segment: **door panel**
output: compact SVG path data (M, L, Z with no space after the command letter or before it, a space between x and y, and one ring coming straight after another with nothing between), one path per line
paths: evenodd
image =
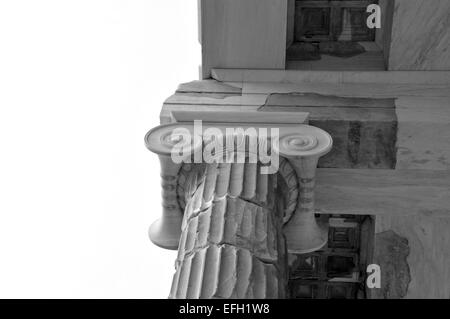
M375 1L364 0L356 1L346 1L300 0L296 0L295 27L295 41L335 41L339 40L348 41L375 41L375 30L368 28L366 22L369 15L366 11L367 6Z
M330 26L331 8L307 8L309 7L296 11L296 40L301 41L303 37L319 39L325 40L330 38L331 34Z

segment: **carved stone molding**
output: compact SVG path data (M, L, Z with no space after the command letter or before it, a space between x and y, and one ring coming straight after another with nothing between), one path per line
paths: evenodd
M293 128L281 133L278 141L275 145L276 151L281 156L285 157L294 168L296 173L299 187L299 195L296 210L292 218L284 228L288 249L290 253L303 254L312 252L320 249L327 243L328 237L328 231L325 224L323 227L318 225L315 217L314 200L314 190L317 164L320 157L328 153L332 147L332 139L330 135L323 130L310 126L303 126L300 128Z
M161 129L161 127L157 127L149 132L145 138L146 145L150 150L158 155L161 167L162 201L162 205L163 209L161 218L153 223L149 229L149 237L154 244L162 248L173 250L177 250L181 231L181 224L183 216L183 211L180 207L178 200L177 190L178 178L182 163L174 163L171 157L171 153L174 145L175 145L187 137L180 134L176 135L170 130ZM192 151L189 155L190 157L196 149L201 149L201 144L197 145L192 145Z

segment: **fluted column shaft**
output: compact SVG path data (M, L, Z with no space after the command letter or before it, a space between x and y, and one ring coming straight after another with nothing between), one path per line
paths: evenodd
M202 181L193 195L187 202L184 217L175 273L173 280L170 298L182 299L187 298L238 298L284 298L286 294L287 271L285 242L282 233L282 214L275 209L274 189L277 177L260 174L259 170L260 166L256 164L228 163L220 163L196 167L198 171L190 173L199 175L191 180Z

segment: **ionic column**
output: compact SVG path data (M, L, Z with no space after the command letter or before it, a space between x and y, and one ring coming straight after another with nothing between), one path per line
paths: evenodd
M297 176L299 188L299 193L296 211L291 219L284 228L284 233L286 237L288 250L291 253L300 254L304 254L319 250L327 243L328 237L328 231L326 225L320 226L317 222L315 217L314 194L316 171L317 164L320 157L326 154L331 150L332 144L332 139L330 135L324 131L315 127L304 125L299 127L282 130L275 151L279 152L280 156L286 157L294 169Z

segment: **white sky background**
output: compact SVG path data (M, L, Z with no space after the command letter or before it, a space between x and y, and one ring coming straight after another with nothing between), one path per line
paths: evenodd
M162 101L173 93L179 83L198 79L200 56L197 32L197 1L193 0L39 0L0 0L0 298L167 298L174 270L175 252L165 251L151 244L147 235L148 226L161 214L160 197L159 164L156 156L145 149L143 138L147 131L158 124Z

